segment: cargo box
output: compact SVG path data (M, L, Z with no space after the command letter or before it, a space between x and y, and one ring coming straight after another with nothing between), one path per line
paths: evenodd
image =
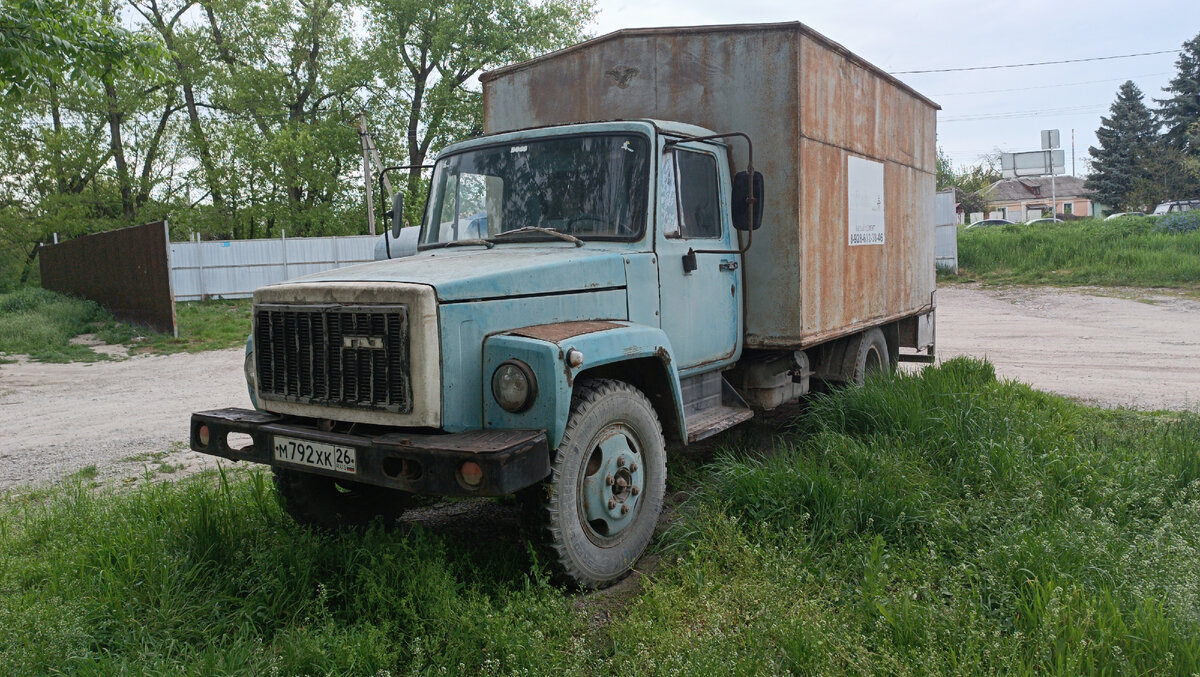
M485 133L492 133L572 122L647 118L691 123L719 132L743 131L753 138L755 168L766 176L764 222L746 256L746 348L799 348L932 309L934 285L936 104L846 49L800 23L779 24L623 30L523 63L483 75ZM738 139L729 141L737 171L747 167L747 146Z

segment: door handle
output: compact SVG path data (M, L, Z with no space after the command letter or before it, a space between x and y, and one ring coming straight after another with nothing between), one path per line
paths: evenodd
M735 271L739 269L739 264L737 261L727 260L722 260L719 265L719 269L722 271Z

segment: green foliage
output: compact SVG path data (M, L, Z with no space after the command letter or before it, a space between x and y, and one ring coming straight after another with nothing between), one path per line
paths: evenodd
M997 157L990 156L974 166L965 166L955 170L949 157L939 146L937 160L937 186L939 190L951 187L955 189L956 200L966 214L986 211L989 197L988 189L1002 177L997 169Z
M1034 284L1169 287L1200 290L1200 232L1194 231L1177 234L1163 232L1156 227L1156 218L1125 217L1112 220L1086 219L1057 224L1019 225L960 230L958 241L960 275L992 282Z
M1200 119L1200 33L1192 39L1184 43L1176 63L1177 73L1165 89L1171 96L1158 102L1161 106L1159 114L1165 127L1164 138L1168 145L1178 150L1190 151L1188 155L1195 156L1200 155L1200 148L1191 141L1189 128Z
M1157 132L1158 125L1148 108L1144 105L1142 91L1131 81L1127 81L1119 87L1117 98L1110 108L1110 117L1101 117L1102 124L1096 133L1100 147L1089 147L1089 153L1092 157L1092 172L1084 183L1098 202L1112 207L1114 211L1151 210L1161 197L1157 193L1158 184L1150 179L1154 163L1159 160Z
M104 357L85 346L71 344L70 340L80 334L96 330L112 323L111 315L94 303L35 288L26 288L0 296L0 353L29 355L34 360L50 362L93 361Z
M384 165L422 162L445 143L481 132L481 101L474 78L481 71L578 41L593 14L591 0L490 0L484 3L420 3L265 0L136 0L63 3L59 0L7 0L0 8L0 86L7 86L8 59L30 64L45 44L45 61L22 69L21 97L0 98L0 221L0 290L37 280L36 259L30 256L36 243L168 218L175 240L194 234L221 239L366 233L359 117L366 110ZM399 181L414 222L424 199L423 183ZM30 30L51 37L29 40Z
M658 545L659 565L642 583L617 593L578 595L549 586L530 550L504 518L478 532L465 517L440 531L418 527L330 535L295 526L281 513L263 472L229 472L115 492L83 482L0 500L0 621L0 670L5 674L648 674L1191 674L1200 669L1200 573L1200 417L1089 409L997 378L987 363L957 359L932 368L817 397L766 450L741 448L734 433L715 460L691 469L686 501Z
M79 87L86 86L97 90L105 73L115 64L122 64L146 76L152 72L148 65L155 52L154 44L139 38L117 24L110 7L92 2L68 2L61 0L4 0L0 5L0 95L12 98L25 96L53 81L68 81Z
M1156 226L1158 231L1170 233L1188 233L1196 231L1200 228L1200 210L1190 210L1190 211L1170 213L1158 219Z

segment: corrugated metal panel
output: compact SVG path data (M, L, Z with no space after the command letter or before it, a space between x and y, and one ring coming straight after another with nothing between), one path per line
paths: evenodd
M176 332L175 309L168 271L167 240L167 225L162 221L153 223L83 236L57 244L42 247L39 252L41 281L44 288L93 300L111 311L116 317L172 334Z
M182 301L206 298L248 298L259 287L318 272L374 260L374 249L377 236L328 237L189 242L177 242L170 245L171 277L176 299Z
M936 246L936 266L957 274L958 269L957 252L957 233L958 219L956 209L956 195L954 189L947 189L936 194L935 202Z
M936 104L809 28L796 24L623 31L520 65L484 76L485 131L489 133L554 124L614 119L653 118L690 123L722 132L744 131L754 139L756 168L765 175L767 190L763 228L757 231L746 261L747 347L805 345L872 322L920 310L930 303L934 283L933 176L935 156ZM883 162L887 226L884 245L849 246L846 173L850 155ZM745 146L732 141L735 169L746 168Z

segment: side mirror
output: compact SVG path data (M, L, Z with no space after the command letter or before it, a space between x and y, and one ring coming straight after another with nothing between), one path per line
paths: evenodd
M733 179L732 202L732 222L735 229L741 231L756 230L761 227L765 192L763 175L759 172L754 172L752 193L750 175L745 170L735 174ZM748 198L753 195L754 204L753 225L750 221L751 203Z
M403 194L398 192L392 196L392 207L389 213L391 220L391 235L393 239L399 238L403 223L403 217L404 213L403 204Z

